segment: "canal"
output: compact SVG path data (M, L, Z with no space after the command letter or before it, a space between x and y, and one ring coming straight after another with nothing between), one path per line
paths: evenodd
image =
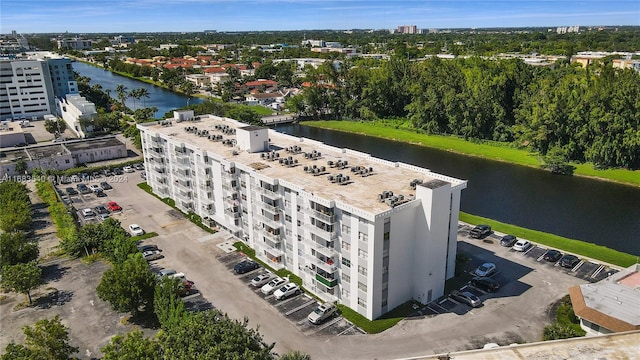
M74 71L81 75L91 78L90 84L100 84L104 90L110 89L110 97L117 98L116 87L120 84L124 85L128 91L140 88L144 88L149 91L150 97L146 99L134 100L130 98L125 101L126 106L134 110L144 106L149 107L155 106L158 109L155 115L156 118L160 118L167 112L185 106L189 103L199 103L203 101L201 98L189 98L160 87L113 73L113 72L77 61L72 63Z
M360 135L297 125L280 125L275 129L288 134L315 139L336 147L346 147L365 152L377 157L393 161L399 161L424 167L436 172L468 180L468 188L462 191L461 211L524 227L597 244L635 255L640 255L640 188L578 177L554 175L545 171L467 156L429 148Z
M520 226L597 244L635 255L640 255L640 188L577 177L553 175L547 172L525 167L481 159L433 149L376 138L296 125L277 126L278 131L319 140L333 146L352 148L390 161L399 161L424 167L436 172L468 180L468 188L462 192L461 211ZM146 100L146 106L156 106L158 118L168 111L187 105L186 97L156 86L125 77L76 61L73 69L81 75L91 77L91 84L98 83L105 89L111 89L114 97L116 85L122 84L131 89L143 87L150 91L151 97ZM127 105L133 108L133 100L127 100ZM190 102L202 102L198 97ZM136 106L142 106L140 101L136 101Z

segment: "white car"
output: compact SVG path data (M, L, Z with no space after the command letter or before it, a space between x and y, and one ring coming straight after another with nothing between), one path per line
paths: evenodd
M163 258L163 256L160 251L156 250L151 250L143 252L143 258L147 261L151 261Z
M134 172L134 171L133 167L129 166L124 166L122 170L127 173L130 173Z
M95 193L95 192L102 191L101 187L97 184L92 184L88 186L90 187L89 188Z
M132 236L137 236L145 234L145 231L137 224L130 224L129 226L129 230Z
M168 275L167 276L171 278L175 278L179 279L183 281L186 281L186 275L184 273L178 272L180 273L176 273Z
M521 252L525 251L531 247L531 243L529 241L525 240L518 240L514 246L513 245L513 250Z
M94 211L90 208L86 208L82 210L82 216L85 218L94 218L96 215Z
M496 265L492 263L485 263L481 265L476 269L475 270L473 274L476 276L481 277L487 277L493 274L496 270Z
M298 295L302 292L301 291L298 285L294 283L289 283L285 285L284 285L274 292L274 296L276 300L282 300L294 295Z
M275 290L289 282L288 281L288 279L284 279L279 277L276 277L270 281L266 284L262 286L261 291L264 295L268 295L272 293Z
M161 278L164 276L170 276L178 273L177 272L177 271L173 269L164 269L160 271L157 274L158 277Z
M250 285L254 287L262 287L272 279L272 274L268 273L264 273L266 274L261 274L255 277L251 280Z
M308 315L308 321L314 324L319 324L333 315L337 313L337 306L332 303L324 303L316 308L315 310Z

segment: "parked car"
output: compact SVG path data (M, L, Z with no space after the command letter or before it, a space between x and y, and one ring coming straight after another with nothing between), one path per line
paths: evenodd
M456 300L471 306L475 308L481 306L482 304L482 300L480 299L475 295L470 292L466 291L452 291L451 296Z
M272 279L272 274L270 273L266 273L258 275L251 280L250 285L254 287L261 287L267 283Z
M311 312L308 316L308 321L314 324L319 324L323 322L332 316L337 313L338 309L336 305L332 303L324 303L319 306Z
M144 170L144 168L143 164L137 163L133 165L133 168L136 170Z
M473 274L476 276L481 277L487 277L495 273L496 269L496 265L492 263L484 263L474 270Z
M98 184L90 184L89 187L93 192L95 192L102 189L100 187Z
M173 275L177 273L177 271L173 269L161 269L157 274L158 277L169 276Z
M110 202L108 202L107 206L111 212L121 211L122 209L116 202L112 201Z
M79 192L72 187L67 187L65 190L67 195L77 195L78 193Z
M129 226L129 230L132 236L139 236L144 234L146 232L137 224L130 224Z
M106 182L101 182L100 185L103 190L111 190L112 188L113 187Z
M504 247L512 247L517 241L517 237L516 237L512 235L506 235L502 237L500 241L500 245Z
M176 278L183 281L187 281L186 276L184 273L178 272L176 273L175 273L168 275L167 276L171 278Z
M543 258L545 261L552 262L556 262L562 258L562 253L556 250L549 250L544 254Z
M500 283L492 278L486 277L475 277L468 283L471 285L484 291L489 292L493 292L497 291L500 287Z
M93 191L90 189L84 184L80 183L82 184L78 184L77 187L78 191L82 194L89 194Z
M567 268L572 268L576 266L580 261L580 260L577 256L569 254L565 254L560 260L560 266Z
M76 174L75 174L70 177L70 178L72 182L79 182L81 181L79 176Z
M126 173L130 173L134 172L134 171L133 167L129 166L124 166L126 167L123 167L122 171Z
M281 287L273 293L276 300L283 300L291 296L297 295L301 294L301 291L298 285L294 283L288 283Z
M96 215L94 211L90 208L86 208L81 211L82 215L85 219L92 218L94 218Z
M123 173L121 168L117 167L112 170L115 175L122 175Z
M110 217L110 214L99 214L98 216L100 220L104 221L105 220Z
M237 274L243 274L254 270L259 268L260 266L258 263L252 260L244 260L239 263L237 263L234 267L234 272Z
M268 295L272 293L275 290L289 282L288 281L288 279L277 277L270 281L266 284L262 286L261 291L264 295Z
M491 232L491 227L488 225L481 224L476 226L471 230L470 235L473 238L480 239L478 238L484 237L490 234Z
M93 173L92 171L91 177L95 179L100 178L101 178L101 174L99 172L95 171Z
M531 243L529 241L525 240L518 240L514 246L513 245L513 250L521 252L523 252L527 250L531 247Z
M104 176L107 177L111 176L112 174L111 170L109 169L104 169L103 172Z
M143 255L143 258L147 261L151 261L163 258L163 256L160 251L154 250L150 250L148 251L144 251L142 255Z
M103 214L109 214L109 213L108 209L104 206L103 205L99 205L95 207L95 209L97 213L102 215Z
M151 251L156 251L161 252L162 250L157 247L158 246L153 244L150 244L146 245L139 245L138 244L137 249L142 252Z
M94 191L95 195L98 197L105 197L107 196L105 192L104 193L103 189L99 188L98 189Z

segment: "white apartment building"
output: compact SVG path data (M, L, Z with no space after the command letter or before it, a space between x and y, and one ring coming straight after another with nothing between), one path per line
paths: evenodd
M38 117L55 113L55 98L79 92L73 73L70 60L48 52L28 53L27 58L21 58L9 60L0 60L0 120Z
M301 278L305 288L326 301L338 301L371 320L412 299L427 303L443 296L445 280L454 276L460 196L467 183L417 166L380 159L349 149L332 147L317 141L283 134L258 126L249 126L234 120L210 115L194 117L192 111L175 112L175 119L136 125L140 128L148 183L159 196L172 198L181 210L198 214L205 220L227 230L256 251L257 258L277 269L285 268Z
M58 113L66 123L68 128L80 138L84 138L87 132L93 131L93 125L87 125L84 129L80 120L85 120L92 122L97 115L95 104L87 100L83 97L77 94L69 94L64 97L56 98L56 109Z

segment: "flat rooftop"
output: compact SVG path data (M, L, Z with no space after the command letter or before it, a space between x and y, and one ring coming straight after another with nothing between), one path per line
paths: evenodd
M106 138L84 139L79 140L75 140L64 142L64 146L72 152L84 151L93 148L102 148L115 146L126 145L114 137L108 137Z
M581 285L580 288L586 306L609 316L623 321L629 324L636 326L640 325L640 288L636 288L614 283L604 282L602 281L597 283Z
M53 145L38 146L34 146L26 148L25 150L28 151L32 159L38 159L51 157L68 154L68 151L60 144L51 144Z
M215 125L228 125L231 129L246 128L247 124L211 116L205 116L199 121L172 122L169 126L161 122L141 125L146 128L170 138L175 142L189 144L207 152L215 154L231 162L240 163L252 168L257 172L271 178L287 181L321 198L338 201L374 214L389 210L391 207L378 199L378 195L384 191L392 191L394 195L402 194L406 199L411 199L416 191L409 185L415 178L427 184L434 180L441 180L430 185L442 185L448 182L453 186L466 187L466 181L457 179L434 173L419 167L382 160L357 151L332 147L317 141L279 133L269 128L270 152L249 153L241 150L229 143L237 138L235 134L226 134ZM208 135L223 136L215 141L209 139L207 135L199 136L195 133L185 131L189 127L195 127L200 131L208 131ZM329 181L327 177L339 175L349 176L349 180L341 184ZM329 162L337 163L347 161L347 166L341 169L329 166ZM292 166L280 165L280 159L289 159L297 162ZM305 172L304 167L310 168L314 167L325 170L315 174ZM366 174L355 173L350 170L356 166L367 170ZM263 157L274 151L280 156L272 160ZM305 157L305 153L309 154L314 152L319 155L309 158ZM299 151L286 151L299 146Z
M0 151L0 164L6 164L11 163L20 159L21 158L25 160L25 161L29 161L29 157L25 149L21 148L22 149L13 149Z

